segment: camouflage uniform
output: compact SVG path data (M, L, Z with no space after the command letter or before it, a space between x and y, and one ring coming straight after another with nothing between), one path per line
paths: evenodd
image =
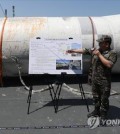
M107 112L109 108L109 99L108 99L110 95L111 83L111 68L109 68L104 65L103 64L100 60L96 55L92 55L92 64L91 68L92 72L91 71L92 83L92 90L93 98L95 105L95 109L100 110L102 113L102 111ZM107 60L111 61L111 64L114 65L117 59L117 55L115 51L110 49L111 50L104 51L106 52L101 53ZM90 49L83 49L85 50L85 54L89 54L90 55L92 54Z

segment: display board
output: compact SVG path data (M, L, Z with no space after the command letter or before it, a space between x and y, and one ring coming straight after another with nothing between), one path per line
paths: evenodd
M70 54L66 53L66 50L73 49L78 49L82 48L82 44L81 40L75 40L71 38L67 38L69 39L34 39L30 40L29 49L29 74L46 74L44 73L53 74L60 74L64 72L65 72L68 74L82 74L82 54L78 54L74 53Z

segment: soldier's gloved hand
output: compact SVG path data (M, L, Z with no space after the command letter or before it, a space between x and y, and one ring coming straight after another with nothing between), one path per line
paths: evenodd
M99 56L101 54L99 50L97 49L96 48L93 52L93 54Z

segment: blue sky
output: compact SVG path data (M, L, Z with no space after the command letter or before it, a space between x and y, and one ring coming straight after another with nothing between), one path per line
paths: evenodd
M44 17L42 16L49 17L59 17L66 16L64 17L80 16L104 16L109 15L120 14L120 0L0 0L0 3L4 11L6 8L8 12L8 17L12 17L12 7L14 4L15 8L15 16L18 17ZM2 17L4 16L2 10L0 6L0 17Z

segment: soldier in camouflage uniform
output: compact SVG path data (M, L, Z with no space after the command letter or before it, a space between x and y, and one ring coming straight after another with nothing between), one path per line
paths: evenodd
M91 73L92 90L93 98L95 106L95 108L93 112L89 114L88 113L88 117L93 116L99 116L103 119L105 119L106 118L109 107L109 100L111 85L111 72L112 68L114 65L117 59L117 55L115 51L110 48L111 42L112 40L110 36L106 35L102 35L102 37L101 38L97 40L99 44L99 49L93 49L93 50L84 48L86 49L72 50L68 50L67 53L79 53L92 55Z

